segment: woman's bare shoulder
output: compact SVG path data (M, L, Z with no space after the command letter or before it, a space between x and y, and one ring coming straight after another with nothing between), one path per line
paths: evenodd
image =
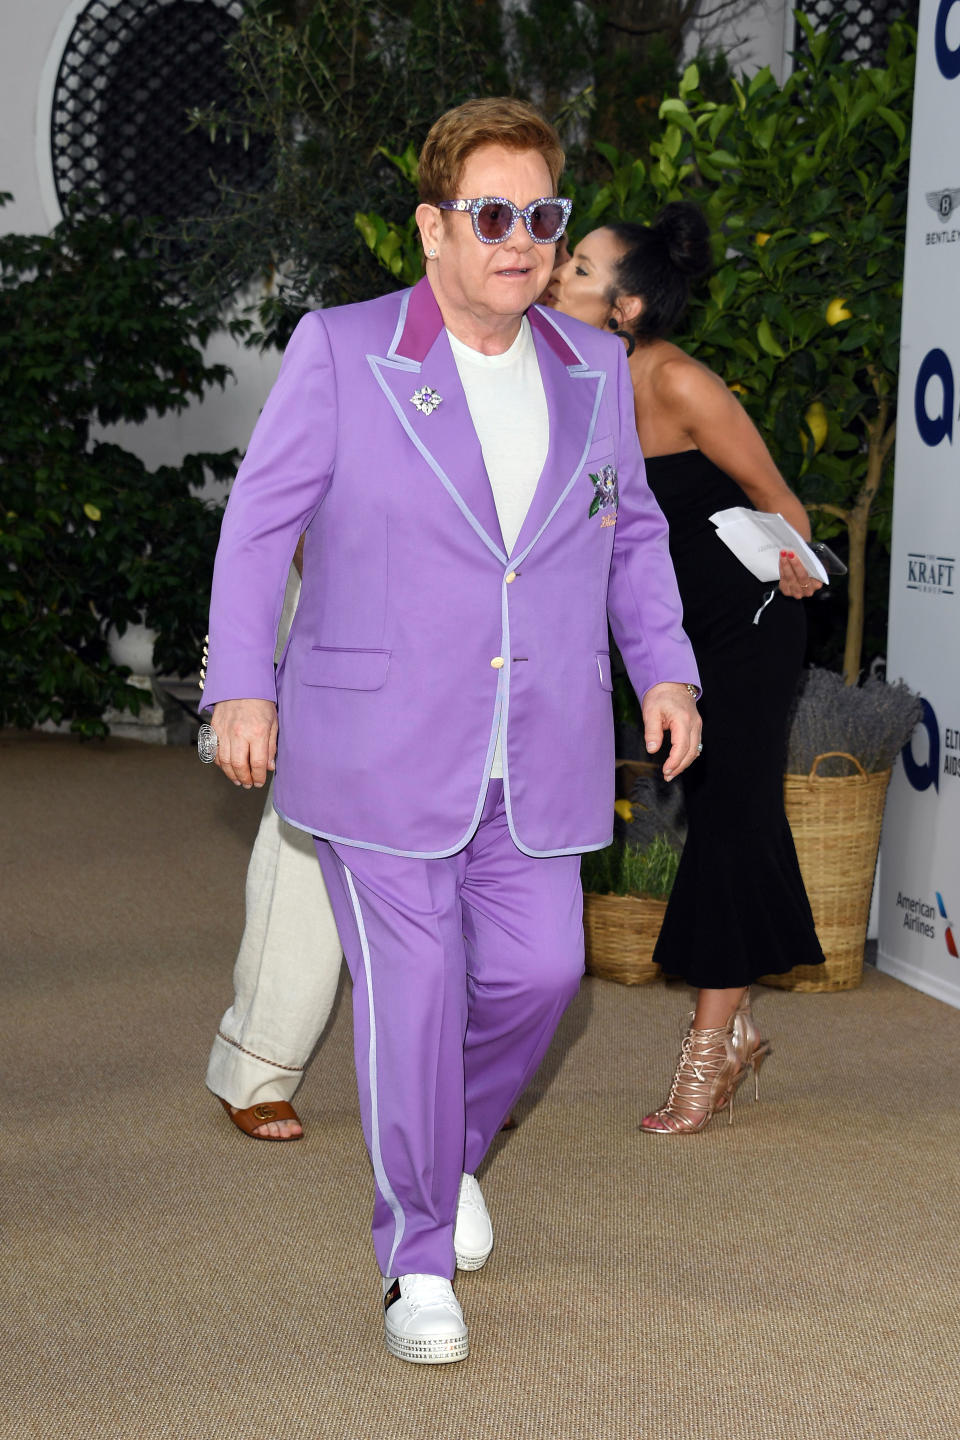
M690 404L702 403L707 396L716 397L718 390L727 391L723 381L703 363L669 342L662 342L650 356L647 382L661 404L683 408Z

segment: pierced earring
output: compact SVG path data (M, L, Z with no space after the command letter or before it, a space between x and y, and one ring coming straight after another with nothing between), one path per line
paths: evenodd
M428 258L435 258L437 253L435 249L431 248L428 252Z
M620 337L626 343L626 351L628 359L634 352L636 343L634 337L631 333L621 329L615 316L611 316L607 322L608 327Z

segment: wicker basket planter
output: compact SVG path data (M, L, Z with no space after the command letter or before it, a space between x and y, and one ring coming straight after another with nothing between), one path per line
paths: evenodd
M824 966L798 966L783 975L763 976L762 984L804 992L838 991L856 987L862 980L863 956L886 792L891 770L868 774L857 760L846 752L826 752L815 759L809 774L784 776L785 806L816 928L826 960ZM816 774L821 760L838 755L852 762L859 774L831 779Z
M653 963L652 957L666 908L666 901L627 895L585 893L584 898L584 924L587 973L624 984L647 984L660 978L660 967Z

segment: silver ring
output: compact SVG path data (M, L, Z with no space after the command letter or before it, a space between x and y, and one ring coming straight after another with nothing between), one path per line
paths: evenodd
M218 738L217 734L211 725L204 723L199 728L197 739L197 748L200 761L206 764L213 763L218 751Z

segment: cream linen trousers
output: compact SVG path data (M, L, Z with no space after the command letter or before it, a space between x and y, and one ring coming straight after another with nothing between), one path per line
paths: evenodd
M343 953L312 836L289 825L274 811L272 781L248 867L245 892L245 926L234 970L234 1001L223 1017L210 1056L205 1082L212 1092L241 1110L259 1103L291 1099L330 1014L337 987ZM280 631L278 653L285 641L299 595L299 577L291 568Z

